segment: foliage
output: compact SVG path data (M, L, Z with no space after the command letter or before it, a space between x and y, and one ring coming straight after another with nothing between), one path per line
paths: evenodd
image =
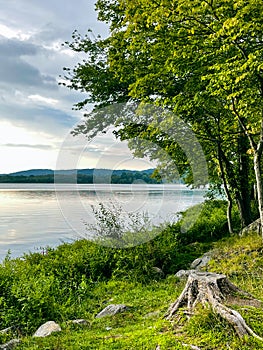
M222 232L227 232L228 230L227 226L226 209L227 204L225 201L217 200L209 201L202 204L201 214L199 211L198 206L195 206L189 209L187 213L183 213L182 215L185 227L191 227L185 232L180 234L180 241L182 245L192 243L197 241L200 242L207 242L216 240L222 238ZM238 218L238 214L236 209L233 222L236 229L240 229L240 221ZM194 219L194 225L191 224Z
M91 204L91 206L96 222L95 224L85 224L90 236L95 237L95 241L99 244L112 247L119 247L123 248L140 244L153 238L156 233L154 232L154 228L151 228L151 223L147 213L133 212L126 211L119 205L115 204L112 202L106 205L100 202L97 207Z
M229 227L231 220L232 201L237 203L243 227L252 221L251 208L253 182L257 182L258 201L261 202L261 187L260 164L263 147L262 108L263 87L262 52L263 41L262 37L263 9L262 0L219 0L210 2L198 0L160 1L150 2L146 0L97 0L98 19L110 24L110 36L105 39L98 38L90 39L89 34L83 37L75 31L72 43L67 43L72 50L86 53L86 59L73 69L66 69L65 84L69 88L83 91L88 94L88 98L77 104L75 108L85 108L86 103L91 102L96 104L92 113L86 114L86 121L75 129L75 133L83 133L93 137L99 130L106 130L109 125L116 125L119 137L130 140L129 145L137 156L147 155L160 161L162 168L167 167L169 157L175 161L180 174L180 169L191 168L191 164L176 142L170 136L177 128L177 115L191 126L203 148L209 169L210 181L220 187L223 183L229 203ZM101 107L129 102L153 103L175 113L158 119L138 117L136 111L129 113L123 107L119 113L111 113L110 108L101 111ZM263 219L262 204L258 203L259 213ZM126 120L120 120L119 116L126 113ZM152 143L163 149L162 155ZM253 171L253 162L257 165ZM162 132L169 130L168 135ZM191 182L191 175L187 181Z

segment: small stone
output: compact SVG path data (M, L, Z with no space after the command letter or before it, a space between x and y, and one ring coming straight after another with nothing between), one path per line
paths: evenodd
M58 332L61 331L61 327L56 323L53 321L49 321L40 326L34 334L33 336L36 337L44 337L48 336L54 332Z
M13 339L8 342L4 344L0 345L0 349L3 350L10 350L12 349L20 343L20 340L18 339Z
M116 314L127 310L127 306L123 304L110 304L99 313L96 316L96 318L100 318L106 316L112 316Z
M194 272L196 271L192 269L190 270L179 270L175 275L175 277L182 278L186 278L193 272Z
M162 271L163 270L158 267L154 266L155 267L152 267L153 272L154 272L160 276L164 276L164 272Z
M85 326L88 325L88 321L84 319L78 319L70 321L70 322L74 324L81 325Z

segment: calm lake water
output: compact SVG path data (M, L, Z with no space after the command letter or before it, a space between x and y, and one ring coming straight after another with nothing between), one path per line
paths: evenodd
M30 184L0 184L0 261L4 258L10 249L12 257L22 256L23 252L33 251L41 251L42 247L53 246L89 235L85 223L94 223L94 216L90 205L97 206L100 202L110 206L114 205L121 206L124 212L147 212L153 225L168 221L176 221L178 212L182 211L193 205L203 201L204 190L191 190L183 185L147 185L143 184L123 185L98 184L94 185L76 185Z

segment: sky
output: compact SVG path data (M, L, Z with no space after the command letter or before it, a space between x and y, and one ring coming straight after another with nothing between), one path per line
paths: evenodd
M68 0L0 0L0 148L0 174L9 173L28 169L45 168L54 169L75 167L80 168L143 169L153 167L149 160L134 160L126 144L116 141L110 134L97 137L90 142L83 138L79 142L78 153L73 156L74 160L67 163L65 155L65 149L69 144L74 145L75 141L69 140L68 134L78 124L84 112L72 110L74 103L83 100L85 96L78 92L70 90L58 84L63 74L63 67L72 67L83 59L82 55L75 53L61 44L70 40L74 29L85 35L90 27L96 35L107 36L107 27L104 23L98 22L94 4L96 0L80 0L76 1Z

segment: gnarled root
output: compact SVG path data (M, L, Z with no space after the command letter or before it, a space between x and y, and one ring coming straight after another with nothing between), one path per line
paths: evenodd
M230 282L225 275L206 272L193 272L189 275L187 283L183 291L177 300L169 307L166 318L170 320L180 307L188 306L187 307L189 314L192 314L195 307L198 303L205 305L211 305L213 311L229 322L234 328L239 336L242 337L246 335L250 335L262 341L263 339L254 333L252 329L247 325L241 315L236 311L231 309L222 303L226 302L246 305L261 306L261 302L248 293L243 291Z

